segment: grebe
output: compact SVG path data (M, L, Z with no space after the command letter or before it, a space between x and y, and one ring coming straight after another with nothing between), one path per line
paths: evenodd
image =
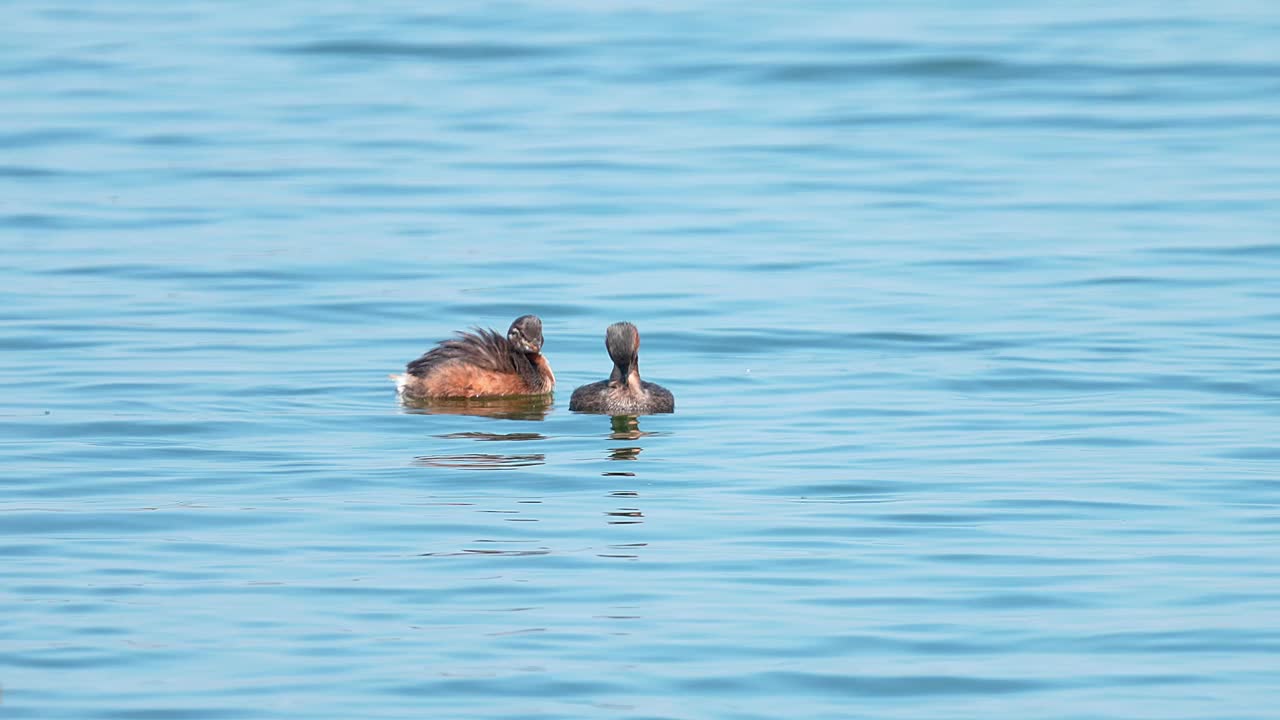
M406 373L389 376L396 382L399 395L404 399L417 400L437 398L483 397L550 394L554 388L555 378L549 364L540 351L543 344L542 323L536 315L524 315L513 321L505 337L490 329L473 328L475 332L457 332L458 337L443 341L407 366Z
M575 411L599 413L614 415L633 415L674 412L674 399L672 393L659 385L641 380L638 368L638 351L640 340L637 328L629 322L618 322L608 327L606 334L606 348L615 365L609 379L578 387L572 394L569 409Z

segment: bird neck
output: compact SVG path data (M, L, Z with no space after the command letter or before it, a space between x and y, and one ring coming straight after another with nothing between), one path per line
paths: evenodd
M615 363L609 382L611 388L625 387L632 392L639 392L643 389L638 368L638 360L634 359L624 364Z
M512 361L517 373L525 382L527 386L536 392L542 392L546 390L544 378L532 361L533 356L514 349L510 353Z

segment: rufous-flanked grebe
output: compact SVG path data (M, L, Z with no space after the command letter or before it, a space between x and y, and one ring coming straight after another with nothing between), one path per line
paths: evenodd
M438 398L482 397L549 394L554 389L555 377L541 350L544 343L541 319L534 315L524 315L513 321L505 337L490 329L473 328L474 332L458 332L456 338L443 341L407 366L406 373L391 376L396 382L399 396L411 400Z

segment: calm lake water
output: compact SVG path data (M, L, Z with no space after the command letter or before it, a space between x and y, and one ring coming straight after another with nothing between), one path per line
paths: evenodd
M768 8L728 2L511 4L13 2L0 7L0 248L0 718L1275 718L1280 686L1280 9L1273 1L1083 3L1047 8L1012 2L809 3ZM505 326L523 312L539 313L559 385L552 408L513 419L401 408L386 376L458 328ZM639 325L643 376L675 392L678 412L628 425L566 410L572 388L607 376L604 327L620 319Z

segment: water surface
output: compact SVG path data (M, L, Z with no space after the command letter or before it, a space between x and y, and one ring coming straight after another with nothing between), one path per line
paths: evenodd
M707 718L1270 718L1280 637L1280 449L1279 292L1280 14L1271 3L1074 5L817 3L764 9L708 0L670 9L635 3L479 3L451 10L413 3L109 4L10 2L0 12L10 37L0 56L0 351L0 709L4 718ZM385 376L458 328L505 325L526 311L541 315L560 389L550 407L402 408ZM675 392L678 413L628 423L566 410L572 388L608 375L603 328L620 319L640 326L643 375Z

